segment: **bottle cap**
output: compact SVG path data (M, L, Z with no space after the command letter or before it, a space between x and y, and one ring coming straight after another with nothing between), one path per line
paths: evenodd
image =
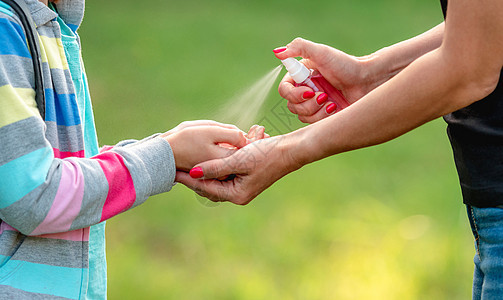
M296 83L300 84L304 82L311 74L310 70L304 65L296 59L294 58L287 58L283 60L281 60L281 61L285 67L289 74Z

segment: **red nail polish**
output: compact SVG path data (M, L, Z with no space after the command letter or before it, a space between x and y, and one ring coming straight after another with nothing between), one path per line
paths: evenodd
M204 175L201 167L195 167L190 170L189 175L193 178L200 178L204 176L202 175Z
M323 93L319 95L316 100L319 105L323 104L328 99L328 95L325 93Z
M305 99L309 99L315 96L315 92L311 91L307 91L305 92L304 92L302 96L304 100Z
M332 114L336 109L337 107L335 103L333 103L329 104L326 108L326 112L329 114Z
M280 53L286 50L288 48L284 47L280 47L275 49L272 51L276 54Z

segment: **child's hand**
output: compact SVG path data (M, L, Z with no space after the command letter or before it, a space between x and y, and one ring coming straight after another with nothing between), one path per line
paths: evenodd
M249 130L249 131L245 136L247 140L247 144L249 144L261 139L267 138L271 137L269 135L265 133L265 129L263 126L257 125L253 125ZM233 149L237 151L238 147L231 145L227 143L219 143L220 146L229 149ZM230 125L228 126L232 126L234 125Z
M188 171L195 165L201 162L214 159L227 157L236 151L235 149L241 148L247 145L247 139L242 131L231 125L227 125L209 121L196 121L192 122L183 123L174 129L160 135L169 142L174 154L176 167L179 170ZM221 143L232 145L232 149L220 146Z
M196 120L194 121L185 121L181 123L174 128L170 130L163 134L163 136L166 136L177 132L181 130L189 127L200 126L217 126L225 128L240 130L237 126L229 124L221 123L216 121L210 120Z

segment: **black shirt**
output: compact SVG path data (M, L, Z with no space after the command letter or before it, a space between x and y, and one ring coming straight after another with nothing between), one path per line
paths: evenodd
M444 120L448 123L447 132L453 149L454 157L463 195L463 203L478 207L494 207L503 205L503 91L502 75L495 90L485 98L474 103L469 106L444 116ZM447 9L447 0L441 0L444 16Z

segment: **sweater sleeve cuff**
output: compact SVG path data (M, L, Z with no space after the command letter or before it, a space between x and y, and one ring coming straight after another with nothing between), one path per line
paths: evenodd
M143 142L154 138L160 135L162 133L158 133L154 134L141 140L131 139L121 141L116 144L117 145L111 146L106 146L102 148L108 147L107 149L103 149L104 151L109 150L116 147L123 147L131 145L135 143Z
M155 137L121 147L112 149L121 155L128 161L138 160L142 162L138 164L130 164L126 163L135 183L135 188L137 195L137 202L143 202L147 197L169 191L174 184L176 172L176 167L172 150L169 144L165 139L159 137ZM135 206L139 204L135 202Z

